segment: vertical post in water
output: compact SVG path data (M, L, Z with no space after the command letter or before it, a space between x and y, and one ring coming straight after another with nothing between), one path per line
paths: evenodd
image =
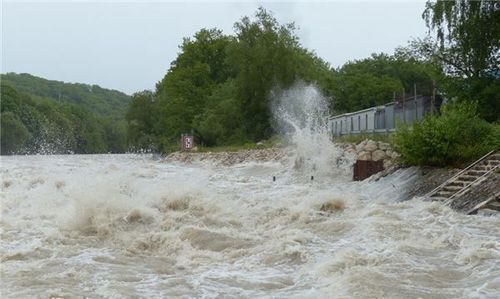
M418 119L418 114L417 91L417 87L415 82L414 85L414 110L415 108L414 117L414 121L415 123Z
M436 92L435 80L433 80L432 83L432 89L431 106L431 115L435 114L434 113L435 98Z
M396 100L396 93L394 90L393 95L393 123L392 125L395 130L396 127L396 107L397 109Z
M406 123L406 119L405 104L405 91L403 88L402 93L402 102L403 118L403 123L407 124Z

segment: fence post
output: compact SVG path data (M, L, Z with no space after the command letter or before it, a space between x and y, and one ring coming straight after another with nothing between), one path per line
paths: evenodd
M431 115L435 114L434 113L435 99L436 89L435 84L435 80L433 80L432 83L432 89L431 106Z
M402 97L402 102L403 118L403 123L407 124L406 123L406 118L405 103L405 91L403 88Z

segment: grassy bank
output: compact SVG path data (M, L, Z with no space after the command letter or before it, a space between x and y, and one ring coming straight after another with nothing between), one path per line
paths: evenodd
M388 133L381 133L377 134L359 134L351 135L337 136L332 138L333 143L352 143L357 144L365 140L366 139L388 143L392 143L392 134Z

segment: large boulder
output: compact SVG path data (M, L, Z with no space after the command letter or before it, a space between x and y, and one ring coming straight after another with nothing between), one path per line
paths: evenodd
M364 150L367 151L372 152L378 149L378 147L377 142L376 142L372 140L368 140L366 143L365 147L364 145Z
M355 148L358 153L364 150L364 148L368 140L366 139L364 140L355 146Z
M363 160L367 161L372 159L372 154L370 152L366 151L362 151L358 153L358 160Z
M373 151L372 156L372 160L374 161L378 161L386 159L387 157L386 153L382 150L378 149L378 150Z
M385 159L384 161L383 159L383 167L384 169L388 169L390 167L394 165L394 164L393 160L389 159Z
M382 142L378 142L378 148L381 150L385 150L383 151L387 150L391 149L391 148L390 144Z
M392 159L397 159L400 155L396 152L391 149L387 150L386 151L386 155Z

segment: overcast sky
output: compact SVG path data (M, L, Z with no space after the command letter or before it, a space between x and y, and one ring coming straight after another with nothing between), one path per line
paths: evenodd
M130 93L146 89L154 89L155 84L164 76L171 62L177 55L182 38L191 36L201 28L220 28L227 34L233 34L233 24L244 16L252 16L260 5L273 12L280 23L295 22L299 29L297 33L303 46L315 52L335 68L350 60L365 58L372 53L392 53L395 47L406 44L411 37L423 37L426 33L426 28L421 16L426 1L331 1L327 2L213 1L181 2L163 1L93 1L24 1L2 0L2 73L10 72L27 73L55 80L93 84Z

